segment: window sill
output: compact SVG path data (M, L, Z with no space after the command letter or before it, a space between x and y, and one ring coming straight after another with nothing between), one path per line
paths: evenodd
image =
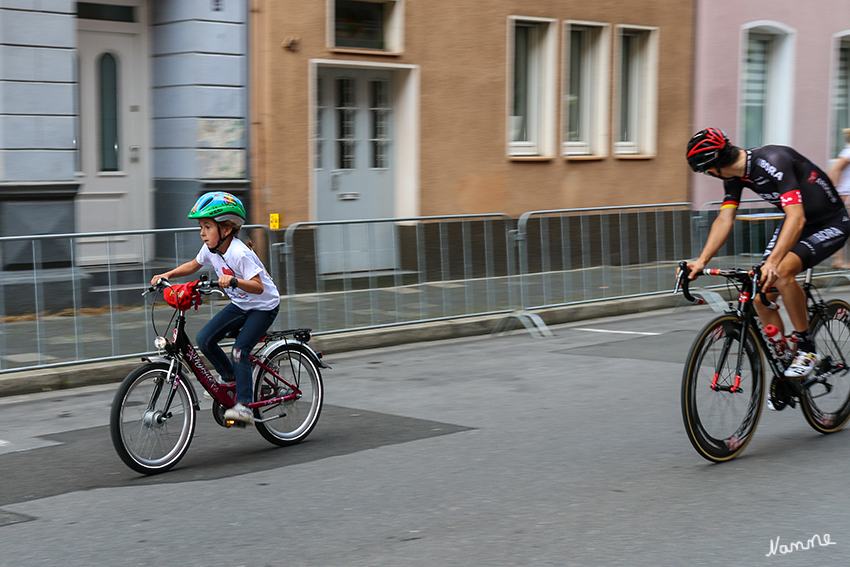
M612 156L616 159L631 160L646 160L653 159L658 156L654 154L615 154Z
M404 54L402 51L390 51L373 49L351 48L332 47L328 49L333 53L357 55L373 55L393 57L398 57Z
M545 162L552 161L554 157L548 156L517 156L509 155L507 156L510 161L523 162Z
M580 154L572 155L566 154L561 157L566 161L601 161L607 158L607 155L592 155Z

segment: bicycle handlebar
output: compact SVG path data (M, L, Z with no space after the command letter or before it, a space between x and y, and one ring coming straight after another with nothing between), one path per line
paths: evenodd
M778 310L780 305L769 300L762 287L758 287L758 280L760 277L760 266L756 266L751 270L729 269L728 270L718 269L703 269L698 275L717 275L742 282L753 281L753 286L759 290L757 292L763 305L769 309L774 310ZM679 264L679 270L674 291L675 295L680 288L686 300L696 305L706 304L704 299L695 297L689 293L689 284L691 280L688 278L690 271L687 266L687 261L681 261Z
M673 291L674 295L681 289L683 295L686 300L694 304L699 305L706 303L704 299L692 296L689 291L689 286L690 278L689 280L690 271L685 260L679 263L679 268L675 287Z
M217 280L212 281L204 279L201 279L194 288L203 295L209 295L213 293L219 293L223 295L225 293L221 290ZM162 292L165 288L173 286L170 282L164 278L160 278L155 285L149 287L142 293L143 297L150 293L157 293Z

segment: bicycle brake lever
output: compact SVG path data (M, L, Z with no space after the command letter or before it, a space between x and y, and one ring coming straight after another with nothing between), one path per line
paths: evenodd
M681 288L682 279L687 271L687 262L682 260L679 264L679 268L673 292L673 296L677 294Z
M679 291L681 286L682 273L681 270L677 276L676 280L672 294L674 295L678 294Z

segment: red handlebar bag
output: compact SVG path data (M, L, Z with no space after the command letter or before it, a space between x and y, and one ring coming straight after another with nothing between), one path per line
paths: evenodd
M163 295L166 302L172 307L181 311L186 311L193 307L197 310L197 306L201 304L201 297L199 292L195 288L199 281L195 281L169 286L163 291Z

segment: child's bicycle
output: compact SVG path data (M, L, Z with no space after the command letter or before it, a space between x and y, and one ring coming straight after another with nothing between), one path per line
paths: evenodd
M110 419L110 430L114 447L125 464L137 472L150 475L165 472L178 463L186 453L193 438L200 401L188 377L193 374L213 399L212 414L219 426L228 427L236 424L224 420L225 410L235 404L235 382L223 383L217 381L206 367L185 332L185 309L175 309L174 324L171 340L159 335L155 341L159 356L142 358L145 363L130 373L121 384L113 400ZM254 411L255 427L266 440L281 447L302 442L316 426L322 409L324 392L320 368L330 368L321 361L321 355L306 345L311 337L309 328L268 333L250 356L253 369L254 402L247 405ZM217 283L201 280L191 287L199 294L221 293ZM162 292L171 284L161 280L143 294ZM153 302L151 312L153 324Z
M752 270L728 269L705 269L701 274L723 276L738 294L737 307L730 301L728 311L708 323L697 336L690 350L684 368L681 399L683 418L688 437L699 454L710 461L719 462L731 460L740 454L752 438L765 403L763 354L773 375L768 396L769 402L776 411L800 403L806 421L820 433L834 433L843 428L850 417L850 377L848 363L850 356L850 304L842 300L815 300L811 269L807 270L803 286L806 297L813 341L822 359L814 374L804 381L784 378L784 372L794 356L782 337L777 343L768 339L755 310L756 295L770 309L778 309L757 286L761 268L755 266ZM687 265L684 261L679 264L680 270L674 293L680 289L687 300L697 304L705 301L690 294Z

